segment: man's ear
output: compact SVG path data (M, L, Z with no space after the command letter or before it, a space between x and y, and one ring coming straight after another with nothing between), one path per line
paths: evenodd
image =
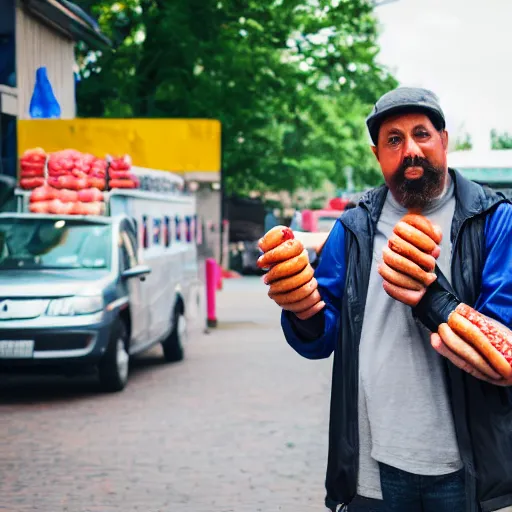
M448 134L447 130L443 130L441 133L441 138L443 146L443 147L446 151L448 148L449 137Z
M379 161L378 152L378 148L375 146L371 146L371 149L377 160L378 161Z

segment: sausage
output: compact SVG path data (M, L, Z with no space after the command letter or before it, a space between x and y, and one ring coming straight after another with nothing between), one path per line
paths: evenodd
M448 316L448 324L454 332L460 336L464 340L472 345L479 353L483 355L490 364L503 378L508 379L512 377L512 367L502 354L493 346L485 334L475 325L455 310Z
M383 259L386 264L398 272L403 273L409 276L427 286L433 283L437 277L434 273L427 272L420 267L415 263L392 251L387 246L383 250Z
M404 240L395 234L392 234L388 241L388 245L394 252L399 254L410 260L418 265L428 272L432 272L435 268L436 261L434 257L423 252L410 243Z
M313 316L320 311L325 307L325 301L321 301L316 304L310 308L300 313L295 313L295 314L298 318L303 320L309 318Z
M261 250L265 253L273 249L279 245L287 240L294 239L294 235L292 230L288 227L280 225L271 229L259 240L258 245Z
M409 213L400 220L416 228L421 231L427 235L438 245L441 241L442 237L442 233L439 227L433 224L430 220L420 214Z
M289 292L281 293L272 293L269 291L268 295L280 305L284 305L289 304L300 301L310 295L317 287L317 282L315 278L314 278L302 286L296 289Z
M273 282L270 286L269 293L273 294L282 293L289 291L294 290L302 286L310 281L314 276L314 270L309 263L301 272L293 276L286 278Z
M438 331L444 342L450 350L463 359L468 362L482 373L488 377L495 380L499 380L501 376L491 368L491 367L479 353L468 343L461 338L445 323L444 323L439 326Z
M455 311L471 322L474 325L484 334L492 345L504 356L508 363L512 365L512 334L510 331L506 332L495 325L492 321L469 306L461 302L457 307Z
M436 248L436 242L423 232L403 221L399 221L394 228L394 233L404 240L421 250L429 254Z
M265 284L269 284L276 280L296 274L305 268L309 261L307 250L303 250L299 255L295 257L277 264L272 267L265 276L264 279Z
M383 262L379 267L379 273L384 279L390 283L400 287L415 291L421 291L423 288L423 284L406 275L396 271Z
M321 297L319 292L316 290L311 294L302 300L285 306L285 309L295 313L300 313L305 311L309 309L316 304L321 301Z
M260 256L257 261L257 266L260 268L268 268L272 265L298 256L304 249L302 242L296 239L289 239Z

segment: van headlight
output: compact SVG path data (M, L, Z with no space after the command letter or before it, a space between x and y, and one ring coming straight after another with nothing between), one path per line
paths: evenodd
M76 296L51 300L48 306L46 313L49 316L64 316L83 315L95 313L104 309L103 297L100 295L94 295L92 296Z

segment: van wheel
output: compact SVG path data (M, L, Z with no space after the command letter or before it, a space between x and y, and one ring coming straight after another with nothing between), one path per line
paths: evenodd
M183 343L186 341L187 331L186 319L183 313L178 310L175 310L174 317L173 329L167 338L162 343L163 351L165 360L169 362L175 362L183 360L184 356L183 347Z
M107 350L98 366L100 383L103 390L109 392L115 392L123 390L127 383L129 370L129 356L127 349L129 343L128 336L128 331L124 322L120 319L116 319L112 327L109 343Z

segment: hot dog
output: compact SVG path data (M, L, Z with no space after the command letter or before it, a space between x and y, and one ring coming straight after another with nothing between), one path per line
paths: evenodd
M384 263L382 263L378 268L379 273L384 279L390 283L400 287L415 291L419 291L423 289L423 284L406 275L396 271Z
M461 338L445 323L444 323L439 326L438 331L446 345L457 355L461 357L464 361L469 362L472 366L491 379L499 380L501 376L491 368L491 367L479 353L469 344Z
M463 302L457 306L456 311L461 315L479 328L481 332L483 332L494 346L501 352L510 364L512 364L512 333L509 331L505 331L506 328L500 328L495 325L492 320L487 318L476 310L465 304Z
M395 234L392 234L388 241L388 246L396 253L401 255L415 263L428 272L432 272L435 268L436 261L434 257L423 252L410 243L404 240Z
M476 326L486 337L491 345L500 352L512 367L512 333L496 326L492 321L469 306L461 302L456 308L455 311Z
M440 243L442 238L442 234L440 228L432 223L425 217L421 215L412 213L409 213L403 217L402 221L416 228L424 233L430 237L436 244Z
M287 240L294 239L294 235L292 230L288 227L280 225L271 229L259 240L258 245L261 250L265 253L275 248Z
M300 319L304 319L309 318L313 316L320 311L325 307L325 301L321 301L316 304L310 308L300 313L295 313L296 316Z
M307 297L299 301L285 306L285 309L295 313L300 313L305 311L313 306L318 303L321 299L320 293L316 290Z
M289 239L260 256L257 261L257 266L260 268L269 268L271 265L282 262L291 258L298 256L304 249L302 242L296 239Z
M303 250L298 256L274 265L267 273L264 278L265 284L269 284L277 280L294 275L304 269L309 262L307 250Z
M427 272L415 263L402 256L397 254L387 247L383 248L383 260L388 266L399 272L407 275L427 286L434 282L436 278L435 274L431 272Z
M314 278L302 286L296 289L289 292L281 293L273 293L269 290L268 296L276 301L280 305L284 305L289 304L300 301L313 293L317 286L317 282L315 278Z
M283 293L289 291L294 290L304 285L310 281L314 276L314 270L309 263L302 271L295 275L287 278L281 279L272 283L270 287L269 293L274 294Z
M429 254L436 248L436 242L428 235L403 221L399 221L394 228L394 233L404 240L421 250Z
M477 350L503 378L508 379L512 377L512 366L501 351L504 344L503 337L499 337L499 342L494 332L498 330L493 326L490 329L490 322L487 322L484 317L468 306L461 304L448 316L448 324L452 330ZM508 349L504 348L506 352L511 350L511 344L508 344ZM484 326L485 323L485 331L480 330L479 325ZM471 320L462 315L461 312L469 316Z
M314 271L309 262L308 254L300 241L295 239L292 230L281 226L277 226L269 231L259 242L259 248L265 253L256 261L259 268L270 268L264 278L264 282L270 285L268 294L279 305L288 310L293 312L300 318L305 319L322 309L325 305L317 289L317 283L314 277Z

